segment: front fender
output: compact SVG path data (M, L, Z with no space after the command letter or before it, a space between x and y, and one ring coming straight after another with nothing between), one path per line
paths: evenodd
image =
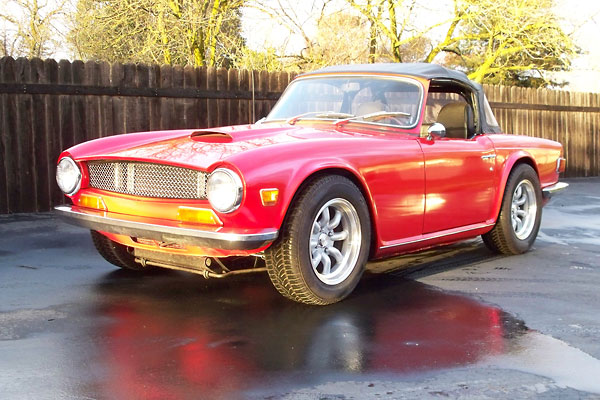
M293 160L277 163L277 170L270 165L248 170L243 174L246 192L243 207L231 216L231 224L241 224L240 216L245 218L247 226L260 226L264 228L271 228L280 229L287 213L293 203L295 196L302 190L302 186L314 176L325 171L339 171L352 176L364 195L371 212L374 226L376 220L375 216L376 211L373 207L372 195L365 179L355 166L343 159L333 157L328 159L310 160ZM279 190L279 200L275 206L263 206L260 197L260 189L275 188ZM228 222L229 216L224 216L224 223ZM238 168L243 171L243 167Z

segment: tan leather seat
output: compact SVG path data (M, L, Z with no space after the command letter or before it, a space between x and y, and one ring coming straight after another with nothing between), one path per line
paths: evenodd
M455 138L466 139L472 136L475 132L473 116L473 110L470 104L456 102L447 104L440 110L437 118L437 122L443 124L446 129L446 137L451 138Z

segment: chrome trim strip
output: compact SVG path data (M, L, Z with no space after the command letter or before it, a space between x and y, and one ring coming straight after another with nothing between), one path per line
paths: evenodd
M378 249L385 249L393 247L401 246L409 244L416 243L433 239L442 238L440 237L450 236L470 231L484 228L489 227L495 225L495 223L491 224L487 224L458 231L450 233L442 234L425 238L418 239L401 243L383 246Z
M54 207L55 211L64 221L73 225L106 232L167 242L174 242L182 244L228 250L253 250L270 243L278 237L278 231L268 231L256 234L228 233L208 231L186 227L177 227L134 221L118 218L118 214L108 212L96 211L88 212L80 211L74 206L66 205Z
M568 188L569 184L564 182L559 182L553 185L542 189L543 196L546 198L550 198L555 194L559 192Z

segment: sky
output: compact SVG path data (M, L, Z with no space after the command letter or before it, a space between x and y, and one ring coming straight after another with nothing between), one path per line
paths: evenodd
M562 21L563 28L566 33L572 33L576 44L582 49L582 54L573 61L573 70L566 73L558 74L558 78L569 82L565 89L576 91L591 92L600 92L600 46L598 42L600 38L600 0L555 0L556 4L555 12ZM281 26L272 19L258 12L254 9L249 8L244 10L243 23L244 34L250 47L257 49L266 46L278 48L287 45L288 53L296 53L302 49L304 43L300 35L290 35L289 30ZM452 0L429 0L422 2L423 6L417 17L436 21L443 21L452 11ZM264 2L274 4L280 1L284 4L294 5L300 21L306 22L308 33L315 33L314 19L310 19L311 13L310 6L313 1L276 0L268 0ZM344 4L344 0L333 0L339 4ZM316 15L319 10L313 10L312 15ZM443 27L439 31L445 31Z
M583 52L581 56L574 60L572 71L560 75L570 82L568 88L575 91L592 92L600 92L600 46L598 42L600 38L600 0L559 0L557 3L557 14L565 20L565 32L573 32L574 40L581 48Z

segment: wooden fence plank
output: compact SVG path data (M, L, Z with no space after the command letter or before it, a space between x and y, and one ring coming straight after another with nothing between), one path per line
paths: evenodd
M182 99L183 105L183 126L186 128L198 128L199 126L198 119L199 121L198 109L197 109L199 101L196 99ZM183 71L183 87L187 89L188 88L194 88L198 87L197 80L197 76L195 70L192 66L186 66Z
M228 123L230 125L239 125L241 122L240 109L239 105L240 101L236 99L232 99L227 101L225 105L228 109L229 120ZM230 69L226 71L228 75L227 80L227 88L230 92L240 89L239 85L240 83L239 71L234 69Z
M14 174L14 169L11 158L13 156L12 152L14 140L14 135L11 135L12 132L9 121L10 111L9 103L14 100L14 96L10 96L6 94L0 93L0 187L0 213L11 213L9 195L12 191L12 187L9 182ZM4 57L0 59L0 80L13 82L12 64L15 61L9 57Z
M227 106L227 100L223 100L219 99L217 102L217 111L218 115L217 122L217 126L223 126L228 125L229 119L229 110ZM223 68L219 68L216 72L216 90L219 91L226 90L228 83L228 77L227 70Z
M137 99L135 113L136 111L137 131L146 131L150 130L150 99L145 97L141 97ZM149 67L145 65L136 65L135 77L136 79L135 86L141 88L149 87Z
M126 132L126 113L124 101L121 96L112 97L112 126L111 135L125 133ZM124 75L124 66L120 63L111 64L111 75L110 84L114 87L118 87L123 85Z
M217 100L209 99L207 102L207 127L216 127L218 124L218 107ZM216 69L212 67L208 67L207 72L206 89L210 91L216 91L217 89Z
M100 123L99 118L101 103L100 105L101 99L97 96L83 96L84 108L85 140L90 140L98 137L100 130ZM100 86L99 77L99 64L94 61L89 61L85 63L83 81L85 85Z
M161 119L160 124L160 129L166 129L173 128L169 125L170 119L173 114L173 103L172 99L164 98L160 98L160 115ZM171 88L172 86L173 73L171 65L162 65L160 69L160 88Z
M124 109L124 132L135 132L139 131L139 117L137 114L137 104L140 100L135 97L123 97ZM122 85L125 87L136 87L136 65L128 63L123 65L123 80Z
M209 108L208 110L209 103L209 99L200 99L198 102L199 124L198 128L205 128L210 126L209 113ZM206 67L202 67L197 69L197 84L200 90L208 90L208 71Z
M54 161L49 158L48 142L47 139L48 135L46 121L46 96L42 95L33 95L32 100L33 104L32 109L33 158L33 166L32 175L34 175L36 184L35 188L36 202L34 207L36 211L46 210L51 208L51 193L54 182ZM40 59L33 59L30 64L31 70L31 78L33 82L38 82L45 79L44 72L44 62Z
M98 137L105 137L113 134L113 107L112 98L108 96L101 96L100 103L100 114L99 118L100 124L98 135ZM110 79L111 71L111 65L106 62L101 62L99 66L100 74L99 80L101 86L107 87L111 85Z
M75 145L86 140L87 137L85 119L86 121L86 114L84 98L82 95L71 96L73 111L73 141ZM85 78L84 63L80 61L75 61L71 63L72 84L77 85L83 84Z
M172 100L173 106L173 112L169 126L175 129L181 129L185 128L184 111L184 107L183 102L179 100L174 99ZM184 88L184 80L183 67L179 66L173 66L173 88Z
M149 101L149 129L154 131L161 129L161 98L150 98ZM154 87L156 88L160 87L161 77L161 70L160 66L156 65L152 65L149 69L148 74L148 83L149 87Z
M250 101L241 99L238 103L240 120L239 123L242 124L246 124L254 122L252 119ZM250 72L247 70L240 70L238 80L239 78L239 90L250 90Z

